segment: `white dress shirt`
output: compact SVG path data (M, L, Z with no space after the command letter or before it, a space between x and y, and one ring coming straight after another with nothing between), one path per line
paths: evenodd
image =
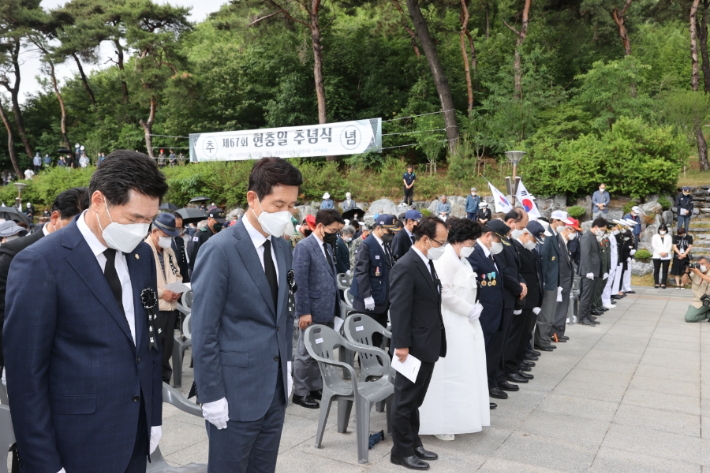
M486 258L488 258L492 255L490 251L484 243L479 239L478 238L477 242L482 249ZM494 265L496 268L496 270L498 270L497 265L494 260L492 260Z
M47 229L47 225L50 223L49 221L45 223L42 228L43 235L45 236L49 235L49 233Z
M124 311L134 343L136 343L135 322L135 315L133 301L133 294L131 282L126 260L124 252L116 251L115 264L115 268L121 284L122 290L122 303ZM101 243L89 228L85 221L86 210L77 221L77 227L86 241L97 260L103 273L107 260L104 252L108 247Z
M326 260L328 259L326 254L324 246L324 242L317 236L315 232L312 232L312 234L317 240L320 248Z
M383 252L387 253L387 252L384 246L383 240L378 237L374 233L371 233L381 247L383 251Z
M262 269L264 269L264 244L267 240L271 241L271 253L273 262L277 277L277 281L278 283L279 276L278 265L274 247L271 235L267 238L254 227L246 216L243 216L242 221L254 245L262 265Z

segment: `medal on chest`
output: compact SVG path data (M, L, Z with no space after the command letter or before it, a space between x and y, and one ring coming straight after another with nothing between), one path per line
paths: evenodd
M381 276L381 273L380 268L381 267L377 266L375 272L375 276L377 277Z
M483 274L482 277L481 286L484 287L488 284L486 280L487 275Z

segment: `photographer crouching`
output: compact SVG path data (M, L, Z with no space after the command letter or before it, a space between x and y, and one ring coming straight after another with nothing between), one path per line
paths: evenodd
M685 273L692 283L693 301L686 312L685 317L685 322L698 322L710 318L710 295L708 292L710 280L710 276L707 274L710 269L709 261L705 257L701 257L694 263L690 263L686 269Z

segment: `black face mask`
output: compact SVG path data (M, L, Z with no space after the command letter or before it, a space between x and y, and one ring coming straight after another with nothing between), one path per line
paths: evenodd
M323 241L325 243L327 243L333 245L337 240L337 233L332 233L324 232Z
M212 231L215 233L217 233L221 231L223 227L223 224L218 222L217 222L213 224Z
M384 243L389 243L393 240L394 236L393 234L389 233L384 233L381 238Z

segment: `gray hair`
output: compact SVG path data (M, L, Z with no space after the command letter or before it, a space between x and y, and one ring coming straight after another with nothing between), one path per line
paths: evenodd
M348 225L342 228L341 233L344 235L354 235L355 231L355 230L352 226Z
M208 225L208 224L207 220L202 220L204 221L200 221L197 225L197 228L200 230L206 229Z

